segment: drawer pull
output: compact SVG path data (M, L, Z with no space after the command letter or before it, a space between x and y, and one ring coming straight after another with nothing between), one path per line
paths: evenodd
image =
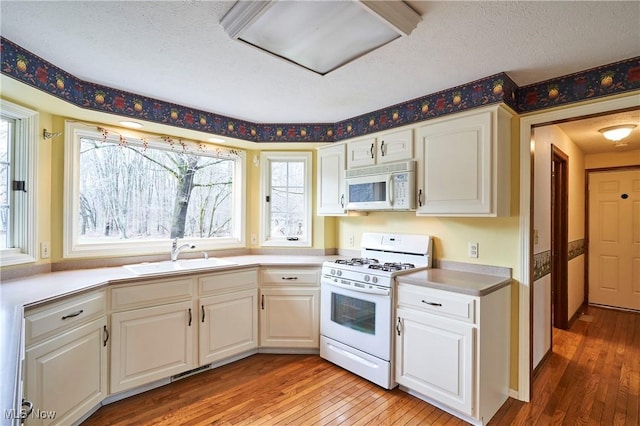
M296 280L299 278L296 276L292 276L294 277L281 277L282 280Z
M440 307L443 305L441 303L431 302L430 302L423 300L421 302L431 306Z
M65 319L76 317L83 313L83 310L80 310L75 312L62 316L62 320L67 320Z
M398 319L396 326L397 335L400 336L401 334L401 319L399 316Z
M23 420L21 423L24 423L24 418L25 419L29 417L32 413L33 411L33 407L34 407L32 402L28 400L23 398L22 400L21 407L23 407L20 418Z

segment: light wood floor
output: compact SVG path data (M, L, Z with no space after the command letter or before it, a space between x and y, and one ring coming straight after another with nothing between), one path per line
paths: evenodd
M214 370L208 371L100 408L82 425L207 425L212 424L251 425L465 425L462 421L397 389L387 391L313 355L274 355L260 354ZM546 360L534 378L533 399L531 404L509 399L493 418L489 425L527 424L531 425L566 424L603 425L640 425L640 315L590 307L587 312L589 321L577 320L569 331L554 330L554 352Z

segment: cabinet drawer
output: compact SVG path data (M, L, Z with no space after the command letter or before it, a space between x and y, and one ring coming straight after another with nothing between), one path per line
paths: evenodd
M400 306L416 308L423 311L456 319L471 323L475 323L475 297L440 290L405 284L398 285L398 305Z
M277 285L281 286L285 285L292 286L319 286L319 279L320 269L263 269L261 272L261 285Z
M111 310L118 311L142 307L159 305L177 302L183 300L191 300L194 294L193 278L186 278L163 280L156 280L124 285L116 287L110 289L111 295L110 300L111 306Z
M79 325L106 313L106 302L105 291L101 291L79 296L78 296L30 310L25 314L25 344L28 346L47 337L57 334L65 330Z
M198 286L200 295L215 293L225 293L231 291L237 291L257 288L257 269L250 269L252 270L225 272L217 273L201 276L198 279Z

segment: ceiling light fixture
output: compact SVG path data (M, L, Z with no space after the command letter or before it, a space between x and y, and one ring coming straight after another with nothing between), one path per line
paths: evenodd
M608 140L617 142L627 137L636 126L632 124L621 125L613 126L601 129L599 131Z
M322 75L326 74L400 37L409 35L421 20L421 16L403 1L381 1L371 0L349 1L238 1L221 20L220 24L231 37Z
M140 123L131 121L122 121L118 122L123 126L126 127L136 129L142 128L144 126Z

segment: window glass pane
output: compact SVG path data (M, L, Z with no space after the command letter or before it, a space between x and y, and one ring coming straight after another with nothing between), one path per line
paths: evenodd
M233 188L234 160L216 158L190 153L125 145L86 138L81 138L78 234L78 243L113 242L117 241L174 238L213 238L228 237L232 235L235 224L233 220Z
M11 182L12 178L11 171L11 164L12 158L11 149L13 137L13 120L4 117L0 117L0 249L10 248L13 247L10 236L11 216Z
M305 190L304 186L305 178L305 163L302 161L271 161L271 195L270 210L271 223L270 225L272 237L296 237L300 238L305 237L305 216L306 212L305 207Z

